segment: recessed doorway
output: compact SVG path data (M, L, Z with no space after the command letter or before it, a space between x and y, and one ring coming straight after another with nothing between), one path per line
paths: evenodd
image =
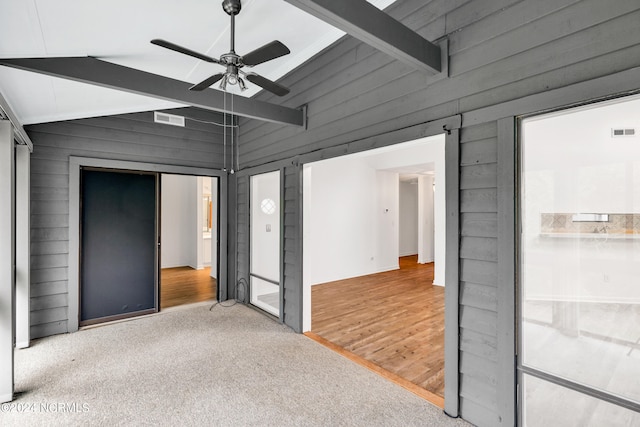
M444 161L445 135L438 136L318 162L306 164L303 171L303 271L304 291L303 330L339 347L341 352L348 352L385 371L388 378L399 378L422 389L422 395L440 406L444 405L444 304L445 204L444 191L434 191L434 179L439 179L444 186ZM416 211L410 216L418 222L407 229L400 226L401 192L407 180L414 180ZM409 249L401 243L400 229L406 233L415 233L415 244Z
M162 174L161 179L162 188L161 197L161 255L160 284L160 308L164 309L181 305L216 299L217 283L218 249L218 179L214 177L195 176L171 174Z

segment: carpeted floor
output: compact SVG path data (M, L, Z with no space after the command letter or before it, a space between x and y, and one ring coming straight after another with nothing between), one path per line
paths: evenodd
M16 351L16 390L19 394L13 403L2 405L0 425L122 425L315 426L467 426L465 422L448 418L440 409L303 336L244 306L216 307L209 312L210 303L201 303L152 316L39 340L31 348Z

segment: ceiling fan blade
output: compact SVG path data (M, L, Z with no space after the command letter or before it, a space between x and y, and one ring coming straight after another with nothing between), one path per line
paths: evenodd
M243 56L243 64L249 66L254 66L285 55L289 54L290 50L285 45L279 41L275 40Z
M201 82L197 84L190 87L189 90L194 91L201 91L209 87L214 84L220 80L224 77L225 73L219 73L214 75L213 75Z
M290 91L289 89L257 74L253 73L247 73L246 78L251 82L274 94L279 96L283 96L287 95Z
M167 49L187 55L202 60L213 63L221 63L217 59L201 54L192 50L161 39L155 39L151 40L152 44L163 47Z

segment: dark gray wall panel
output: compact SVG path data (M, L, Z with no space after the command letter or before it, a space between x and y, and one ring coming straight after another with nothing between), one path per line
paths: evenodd
M301 253L302 239L300 234L301 226L300 220L301 200L301 168L295 165L285 168L284 191L284 252L283 297L284 323L298 332L302 332L302 289L301 262Z
M237 278L240 294L236 295L236 298L241 298L248 303L249 289L249 283L250 263L249 259L250 249L250 224L249 220L250 210L250 196L249 175L237 176L236 183L236 191L237 197L236 208L236 246Z
M26 126L26 130L35 144L31 160L31 251L32 255L31 288L32 301L31 332L33 338L67 332L67 293L69 245L69 156L77 156L112 159L194 167L223 168L222 127L187 119L185 128L153 123L153 112L137 113ZM212 122L222 122L219 115L191 108L167 110L167 112Z
M467 236L484 237L497 237L497 213L463 213L460 217L461 227L460 232L463 237Z
M602 55L615 55L623 49L637 48L639 39L637 23L638 3L632 0L619 1L611 8L596 0L528 1L490 0L467 2L451 2L406 0L391 7L390 13L431 40L446 36L451 42L451 77L428 85L427 78L349 38L343 40L283 79L283 83L292 87L292 93L280 101L291 106L308 103L309 131L305 131L254 121L242 121L241 156L246 165L257 165L266 158L270 161L305 152L312 146L317 149L334 145L343 133L367 129L370 135L382 133L401 125L392 122L412 115L416 120L413 124L439 118L433 107L458 99L457 113L490 105L577 82L638 66L638 55L621 55L618 61L602 60ZM261 94L260 99L273 100L269 94ZM574 67L573 72L566 72L565 67ZM438 25L441 19L446 23L444 28ZM377 127L384 122L388 128Z
M474 307L490 311L497 312L497 288L493 286L481 285L469 282L462 282L460 285L460 303L464 306Z
M524 97L538 96L605 76L640 68L640 3L636 0L624 0L612 3L595 0L515 0L433 1L403 0L389 8L389 13L433 42L445 36L449 42L449 78L435 82L350 37L344 38L283 78L282 83L292 88L291 94L279 101L291 107L308 104L308 131L248 120L241 120L240 157L242 167L257 167L273 162L283 162L318 151L332 155L347 155L349 143L457 114L463 115L460 137L460 352L460 415L471 422L480 426L510 425L514 422L508 381L498 371L498 364L512 365L506 357L513 335L506 326L513 311L504 295L511 283L500 277L513 260L502 254L510 243L505 235L510 219L504 217L505 197L499 193L499 178L512 159L499 159L497 118L535 112ZM545 108L552 108L596 96L593 91L576 87L569 101L555 94ZM258 98L273 101L273 96L263 92ZM293 260L288 252L284 259Z

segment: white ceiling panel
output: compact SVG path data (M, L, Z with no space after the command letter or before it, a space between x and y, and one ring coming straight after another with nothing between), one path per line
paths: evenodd
M219 65L208 63L150 44L150 39L161 38L213 57L218 57L229 50L230 18L222 9L220 0L135 0L56 0L0 0L0 58L78 56L92 56L106 61L184 81L195 83L223 70ZM0 89L23 124L27 124L174 107L178 104L8 68L0 66ZM281 0L244 0L240 14L236 18L236 53L243 55L273 40L279 40L289 47L291 54L259 65L250 70L275 81L307 60L343 35L340 31ZM379 8L386 8L394 0L370 0ZM249 97L258 92L259 88L249 83L249 89L241 95Z

